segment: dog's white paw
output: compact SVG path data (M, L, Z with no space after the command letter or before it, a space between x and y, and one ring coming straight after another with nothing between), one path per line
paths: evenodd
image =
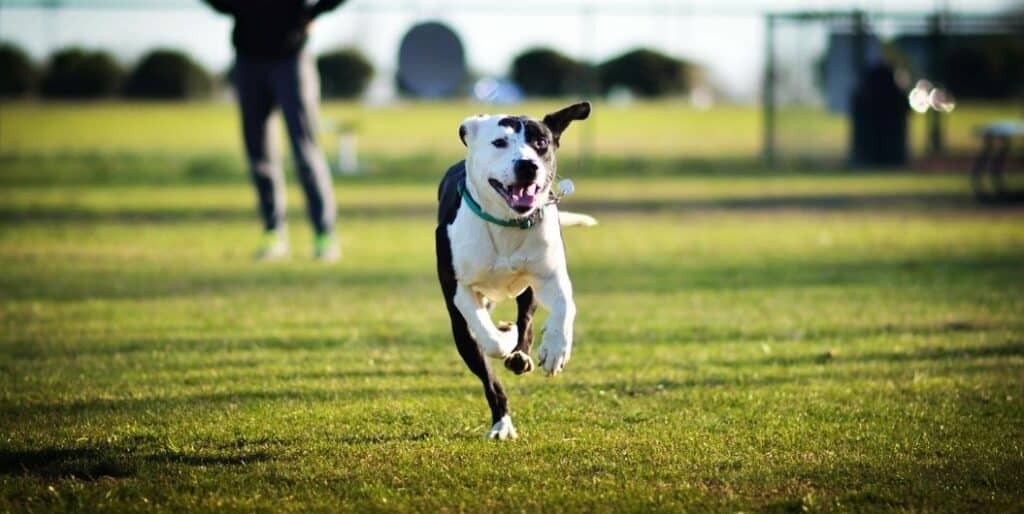
M492 426L490 430L486 433L485 438L489 440L509 440L516 439L518 435L515 428L512 423L510 416L506 415Z
M544 342L538 352L538 357L540 365L548 376L553 376L561 373L571 357L571 351L570 346L563 341L556 341L545 338Z
M493 341L483 347L484 353L490 357L500 359L506 359L511 355L518 343L518 327L513 324L502 322L499 326Z

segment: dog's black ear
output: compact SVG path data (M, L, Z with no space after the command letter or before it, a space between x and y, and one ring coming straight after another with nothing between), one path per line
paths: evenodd
M584 120L589 117L591 110L591 105L588 101L571 105L556 112L549 114L544 117L543 122L551 131L554 137L555 145L559 144L561 134L566 130L572 121L579 120Z

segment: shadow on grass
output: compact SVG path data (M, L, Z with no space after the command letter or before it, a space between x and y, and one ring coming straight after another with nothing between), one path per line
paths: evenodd
M181 464L200 467L221 466L239 466L271 459L273 456L265 452L256 452L237 455L225 455L184 452L180 451L145 454L137 454L128 448L105 447L101 448L50 448L34 450L0 450L0 475L18 476L27 475L50 480L69 479L88 481L125 478L135 476L141 466L149 463L168 464Z
M952 333L973 334L1005 329L1021 330L1024 324L986 324L962 321L931 323L919 323L868 325L810 329L805 331L789 329L745 329L732 327L682 326L677 330L666 329L648 332L613 326L599 328L600 337L596 339L589 336L588 331L582 331L584 344L592 344L598 347L605 343L644 343L682 345L708 345L739 342L785 344L791 341L809 341L818 340L835 343L867 338L887 336L928 336ZM780 359L775 357L766 357L764 361Z
M337 438L336 441L345 445L379 445L403 442L417 442L430 440L436 436L428 432L417 432L409 434L366 434L344 435Z
M100 210L71 206L48 206L38 205L27 207L0 207L0 222L24 224L33 223L85 224L106 223L131 224L170 224L204 222L257 221L256 208L208 207L183 208L179 207L147 207L143 209ZM338 205L337 210L339 219L367 219L416 218L434 221L437 209L428 205L392 206L354 206ZM304 219L300 209L288 215L290 220L297 223Z
M210 151L165 152L159 151L69 150L47 152L17 151L0 151L0 185L23 187L74 186L145 186L225 184L246 184L248 175L242 156L236 152ZM656 157L600 155L587 160L585 167L573 157L568 157L574 176L595 178L712 177L816 176L825 178L849 175L848 171L838 170L834 163L809 160L780 163L779 168L768 167L756 156ZM397 156L378 154L362 155L361 163L368 172L360 176L337 178L338 183L371 182L436 184L443 172L462 157L459 153L431 153ZM295 177L291 161L284 160L286 177ZM780 173L779 169L801 171L797 174L790 171Z
M114 478L122 478L134 475L137 467L135 463L125 455L109 450L83 448L69 449L46 448L37 450L14 451L0 450L0 475L31 475L48 479L71 478L81 480L97 480L105 477Z
M39 274L31 270L23 274L9 273L0 278L0 299L17 300L44 300L62 302L75 302L87 300L147 300L197 297L220 294L240 294L279 297L286 293L338 290L350 291L359 288L376 289L380 288L407 289L414 283L433 284L435 279L426 266L422 271L397 269L393 267L348 269L339 267L300 268L296 267L269 267L247 261L235 268L214 270L192 269L168 270L155 263L149 269L96 269L82 268L61 270L59 278L41 279Z
M264 389L232 391L137 398L100 398L53 402L36 402L21 404L0 403L0 413L10 419L41 416L67 419L80 416L107 415L120 411L125 413L140 412L152 413L183 410L193 412L209 409L221 409L228 405L263 405L273 402L302 402L317 403L359 401L373 401L406 397L428 397L442 395L460 395L480 388L470 386L440 385L397 388L383 376L380 383L354 387L291 389L269 391ZM472 384L472 375L466 371L466 384ZM485 402L481 393L480 401Z
M987 255L967 257L931 255L900 260L882 257L845 262L834 260L808 261L792 259L741 265L721 264L687 268L675 262L617 262L597 265L585 263L572 267L574 287L579 295L625 292L641 294L673 293L683 291L769 288L773 290L818 286L837 287L864 284L895 284L902 280L917 286L933 284L937 280L970 283L980 280L1004 280L1003 276L1015 276L1019 271L1019 257L1015 255ZM229 269L192 269L168 270L155 263L144 269L92 269L86 263L78 267L60 270L59 278L42 279L35 271L8 270L0 279L0 299L75 302L86 300L147 300L200 297L210 295L272 295L279 297L301 291L305 294L319 291L368 289L367 294L378 293L387 285L396 290L407 290L413 286L434 290L436 281L432 268L398 269L394 267L327 268L263 267L245 265Z
M835 371L845 371L849 365L883 363L898 365L925 362L948 362L966 365L960 369L966 374L978 371L983 372L993 370L992 366L966 366L967 361L998 358L1024 357L1024 341L1009 341L1004 343L976 347L940 348L930 348L907 352L903 351L839 352L810 352L800 355L717 359L694 361L685 368L695 372L705 367L729 369L731 374L746 370L765 372L774 372L771 367L780 367L784 369L799 369L806 366L817 366ZM693 383L685 384L692 387L699 385L729 386L728 380L733 380L738 383L746 379L723 379L708 379L699 384ZM622 366L599 363L590 369L597 372L629 371ZM942 333L940 329L936 330L925 328L918 332L903 331L899 334L928 335ZM850 338L858 338L863 336L850 336Z
M700 375L681 379L668 378L639 380L627 378L594 382L571 382L558 386L578 396L601 396L610 391L622 397L635 398L651 397L679 391L710 390L728 391L741 397L752 389L788 386L806 386L822 381L832 384L839 383L876 383L890 381L908 383L914 379L916 369L893 367L882 369L847 368L838 363L834 365L822 365L797 373L788 370L780 371L761 368L748 373L731 371L727 372L704 372ZM931 376L956 376L987 375L1004 368L999 364L982 364L963 364L954 369L927 368L926 372Z
M142 458L149 462L180 464L192 466L239 466L257 462L271 460L274 456L266 452L253 452L240 455L215 455L177 451L148 455Z
M778 290L821 286L833 288L868 284L892 286L904 282L914 287L931 286L939 281L973 284L986 279L997 281L1020 274L1019 256L1013 255L978 255L969 257L934 255L922 255L903 259L880 257L843 260L834 258L812 261L793 259L783 259L739 265L708 265L700 267L688 266L678 262L625 262L603 263L600 267L586 263L574 265L572 271L574 288L581 297L589 293L644 292L653 294L703 290L710 291L762 289Z
M223 372L232 370L251 370L255 373L262 373L261 361L240 362L220 361L210 358L189 359L186 363L159 363L171 356L201 353L220 355L236 355L242 353L269 351L286 352L337 352L345 350L352 352L371 349L412 349L433 350L441 346L455 350L447 333L443 336L439 333L404 335L400 334L372 335L372 341L333 337L303 336L255 338L227 341L219 337L210 339L164 342L135 341L107 346L86 345L56 346L42 345L30 341L8 345L4 348L5 356L11 359L6 363L0 363L0 370L17 372L18 362L33 361L48 361L65 358L145 358L156 355L160 358L151 368L166 372L184 371L197 372L213 369ZM317 373L283 373L280 379L356 379L388 376L392 372L368 369ZM438 372L425 370L405 370L397 375L409 378L431 376L438 376Z
M961 361L971 359L983 359L1005 357L1024 357L1024 342L1012 341L1004 344L978 347L962 348L931 348L913 352L892 351L888 352L870 352L856 353L848 356L841 353L834 357L827 357L823 355L808 355L792 357L778 357L761 359L750 361L722 361L715 364L725 366L770 365L793 366L830 362L839 365L846 363L873 363L877 362L904 363L918 361Z
M967 193L922 192L901 194L818 194L696 199L692 198L611 201L574 200L567 204L568 209L598 215L620 214L693 213L716 211L764 212L779 211L813 211L868 212L936 209L977 212L1019 211L1021 203L979 204ZM127 223L166 224L197 222L249 221L257 218L252 208L180 207L99 210L73 206L36 205L25 207L0 206L0 222L25 224L31 223L91 224L100 223ZM412 218L432 221L437 214L434 204L403 205L382 205L338 206L339 219L373 219ZM291 215L297 220L301 214L296 212Z

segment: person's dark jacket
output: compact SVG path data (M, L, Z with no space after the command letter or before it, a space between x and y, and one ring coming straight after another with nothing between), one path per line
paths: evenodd
M305 0L202 0L218 11L233 16L235 20L232 40L237 53L242 56L261 58L279 58L296 56L306 43L309 23L318 16L342 4L346 0L320 0L310 4Z

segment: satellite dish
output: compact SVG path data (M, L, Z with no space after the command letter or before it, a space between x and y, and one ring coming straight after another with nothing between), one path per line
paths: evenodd
M404 36L399 50L398 79L400 89L425 98L439 98L451 96L462 86L466 78L467 70L463 46L454 31L439 22L427 22L415 26Z

